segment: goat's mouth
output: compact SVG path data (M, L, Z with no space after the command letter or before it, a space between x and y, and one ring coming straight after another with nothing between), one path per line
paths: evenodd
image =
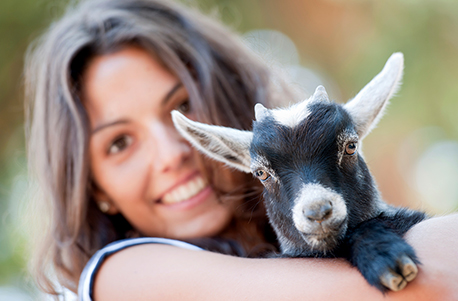
M343 231L346 231L347 225L347 218L344 218L340 220L335 220L323 222L321 223L309 222L314 226L308 227L308 231L301 230L296 228L302 235L308 236L325 237L334 235L338 234Z
M313 231L307 232L299 231L300 235L304 240L310 247L313 251L330 251L336 247L338 243L344 236L346 232L347 228L347 220L346 218L341 221L334 223L328 223L315 228Z

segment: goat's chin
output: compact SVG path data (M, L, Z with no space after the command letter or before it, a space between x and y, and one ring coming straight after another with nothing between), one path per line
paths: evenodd
M283 257L335 257L334 251L338 245L343 235L312 235L300 233L299 237L301 237L296 241L289 241L281 243L282 254L280 255Z
M321 252L325 255L331 255L328 253L331 253L338 244L340 236L341 235L335 236L337 235L326 235L302 234L302 236L304 240L310 248L312 252L312 253Z
M310 249L311 253L323 253L323 255L327 255L332 256L332 252L339 244L346 234L347 226L346 220L339 223L336 223L329 227L324 227L327 229L321 229L317 231L310 233L304 233L300 231L301 236Z

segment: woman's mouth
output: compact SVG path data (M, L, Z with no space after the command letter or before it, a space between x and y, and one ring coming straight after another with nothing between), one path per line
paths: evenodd
M163 204L176 204L188 200L198 194L207 187L207 183L202 176L197 176L185 183L176 187L176 188L165 194L161 200Z

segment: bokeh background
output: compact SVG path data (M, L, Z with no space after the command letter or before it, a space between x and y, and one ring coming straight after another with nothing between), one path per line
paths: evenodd
M384 118L363 144L365 157L387 202L424 210L432 214L447 214L458 210L458 1L448 0L181 0L188 5L197 6L206 13L217 15L226 24L242 34L247 42L269 65L285 73L305 96L313 91L317 84L324 84L333 99L340 102L350 99L374 76L381 70L388 57L394 52L401 51L405 56L405 72L402 89L392 101ZM29 44L43 32L48 25L62 14L68 1L64 0L0 0L0 300L33 300L39 298L32 284L26 280L27 229L30 225L22 216L28 200L23 119L23 71L24 55Z

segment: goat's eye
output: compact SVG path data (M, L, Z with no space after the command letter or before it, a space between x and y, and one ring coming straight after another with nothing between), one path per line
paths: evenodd
M255 176L260 180L263 181L267 180L270 176L270 174L263 170L258 170L255 172Z
M357 149L357 144L352 142L352 143L347 144L345 149L345 153L348 155L354 155L356 153Z

